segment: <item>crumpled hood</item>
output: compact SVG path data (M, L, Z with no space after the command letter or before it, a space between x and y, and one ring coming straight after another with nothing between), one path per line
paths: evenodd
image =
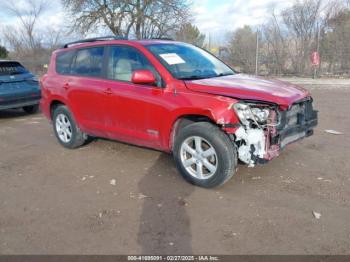
M278 104L280 106L286 108L295 102L310 95L308 91L303 88L293 84L275 79L263 79L265 78L241 74L236 74L227 76L196 80L186 80L185 83L188 88L194 91L226 96L241 99L265 101Z

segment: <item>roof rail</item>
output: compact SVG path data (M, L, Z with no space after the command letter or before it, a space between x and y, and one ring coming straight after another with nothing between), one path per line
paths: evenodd
M69 46L79 44L93 42L99 41L116 40L128 40L127 38L119 36L102 36L104 37L89 38L76 41L67 43L62 46L62 48L68 48Z
M154 37L156 38L151 38L145 40L162 40L175 41L175 39L168 37Z

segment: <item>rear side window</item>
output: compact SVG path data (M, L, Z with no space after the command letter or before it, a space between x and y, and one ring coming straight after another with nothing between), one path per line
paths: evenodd
M68 52L63 52L58 54L56 60L56 72L60 74L70 74L71 72L71 67L72 63L75 53L74 51L66 51Z
M20 63L16 62L0 62L0 76L11 75L15 75L28 73L28 69L27 71Z
M72 73L76 75L97 77L101 76L102 72L104 47L97 47L93 48L81 49L77 51L76 56L75 62L72 71Z

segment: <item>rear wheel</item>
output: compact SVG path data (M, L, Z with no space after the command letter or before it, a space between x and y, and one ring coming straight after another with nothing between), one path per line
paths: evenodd
M24 106L23 109L26 113L32 114L38 112L39 108L39 105L33 105L29 106Z
M72 115L67 107L62 104L54 109L53 114L53 126L56 137L60 143L62 145L67 148L73 149L78 147L84 144L87 139L87 135L82 132L77 125Z
M181 129L175 140L174 149L174 156L177 167L184 178L191 183L203 187L209 188L221 185L230 179L234 174L237 163L237 157L235 149L231 141L226 134L221 131L218 127L210 123L204 122L191 124Z

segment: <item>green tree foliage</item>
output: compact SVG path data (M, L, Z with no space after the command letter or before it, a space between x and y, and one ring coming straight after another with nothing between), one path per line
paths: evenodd
M240 70L247 73L253 73L255 69L256 42L256 34L251 28L251 27L246 25L242 28L237 29L230 38L228 47L229 51L231 57L230 62L234 67L240 67Z
M203 47L205 38L205 35L200 32L198 28L190 23L184 23L176 33L176 40L188 43L193 44L200 47Z
M321 55L324 61L328 63L328 71L338 71L342 72L350 69L350 64L350 10L344 10L333 18L328 21L328 27L325 32L321 47Z
M8 54L8 50L3 46L0 45L0 58L7 58Z

